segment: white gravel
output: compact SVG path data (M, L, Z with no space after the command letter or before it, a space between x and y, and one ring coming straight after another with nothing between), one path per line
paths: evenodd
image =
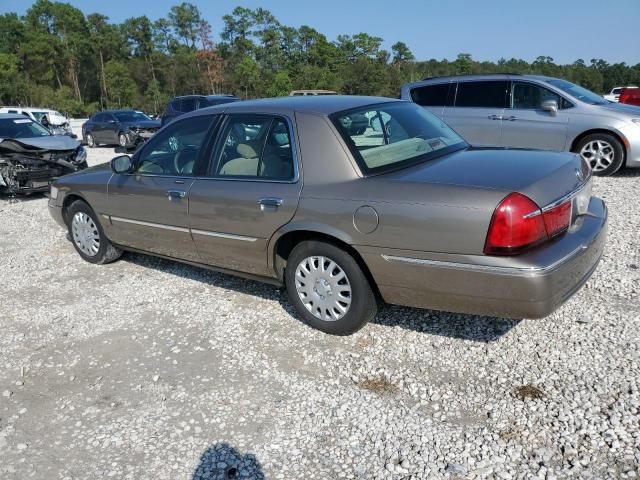
M568 303L548 319L516 321L390 307L358 334L344 338L317 333L293 318L284 295L272 287L141 255L129 254L113 265L94 266L82 261L49 216L43 196L0 204L0 479L187 479L268 478L280 479L567 478L619 479L640 477L640 220L640 171L629 171L595 182L595 193L605 198L610 210L610 232L606 254L590 282ZM90 163L108 160L114 153L109 149L90 150Z

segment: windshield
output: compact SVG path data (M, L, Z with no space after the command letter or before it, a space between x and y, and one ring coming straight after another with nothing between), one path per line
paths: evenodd
M580 101L593 105L604 105L610 103L599 95L591 91L567 81L558 79L554 79L552 80L547 80L547 83L567 93Z
M345 140L364 173L369 174L390 170L428 160L467 146L466 142L442 121L414 103L406 102L395 102L368 106L335 114L331 118Z
M0 139L13 139L38 137L51 135L49 131L39 124L27 118L18 118L14 119L0 119Z
M141 112L134 111L126 112L114 112L115 117L121 122L128 122L147 121L151 121L151 118Z

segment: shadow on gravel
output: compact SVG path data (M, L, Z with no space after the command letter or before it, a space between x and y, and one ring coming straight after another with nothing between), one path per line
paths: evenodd
M5 203L23 203L36 200L40 200L44 198L47 198L47 194L38 192L40 193L23 194L13 195L8 195L0 193L0 204Z
M393 306L384 306L373 322L382 325L392 327L397 326L405 329L429 334L482 342L495 341L519 324L519 320L477 316ZM288 301L285 291L271 285L172 261L135 253L126 253L122 259L131 263L207 284L212 286L229 289L241 293L279 302L285 311L293 317L299 319L295 310Z
M228 480L239 479L264 480L265 477L262 471L261 466L254 454L248 454L242 455L233 447L226 443L218 443L206 449L204 453L201 455L199 463L192 477L192 480Z
M397 306L387 306L382 308L373 322L382 325L391 327L396 326L410 330L428 334L481 342L491 342L497 340L519 324L520 320L492 317L479 316L410 308Z
M640 177L640 169L636 168L622 168L612 175L612 177Z

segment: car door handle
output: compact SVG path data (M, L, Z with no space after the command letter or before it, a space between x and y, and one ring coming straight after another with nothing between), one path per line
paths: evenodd
M167 192L167 196L170 201L178 200L182 199L186 196L186 192L185 191L177 190L168 190Z
M502 116L500 116L493 114L488 116L488 119L493 120L502 120Z
M510 116L508 117L503 118L503 120L510 121L515 121L519 118L515 116Z
M261 211L264 211L268 209L276 209L282 205L283 201L281 198L273 197L265 197L267 198L262 198L257 201L260 206Z

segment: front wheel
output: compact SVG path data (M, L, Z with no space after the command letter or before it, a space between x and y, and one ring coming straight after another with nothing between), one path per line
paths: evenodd
M575 151L581 155L589 164L594 174L598 176L608 176L613 174L620 169L624 162L624 148L621 142L615 136L605 133L597 133L585 136L577 145Z
M356 261L350 254L332 244L316 241L305 241L295 247L288 258L285 273L285 281L289 299L305 323L326 333L337 335L348 335L354 333L375 317L377 310L377 303L369 281Z
M88 262L96 264L104 264L112 262L118 259L123 252L112 244L105 235L95 213L85 202L78 200L70 205L67 212L67 221L69 233L73 244L76 250L81 257Z
M88 147L93 148L97 146L97 144L92 134L91 133L87 133L89 134L86 134L86 143Z
M121 133L118 138L119 138L119 145L122 147L126 147L128 143L128 138L126 134L122 133Z

